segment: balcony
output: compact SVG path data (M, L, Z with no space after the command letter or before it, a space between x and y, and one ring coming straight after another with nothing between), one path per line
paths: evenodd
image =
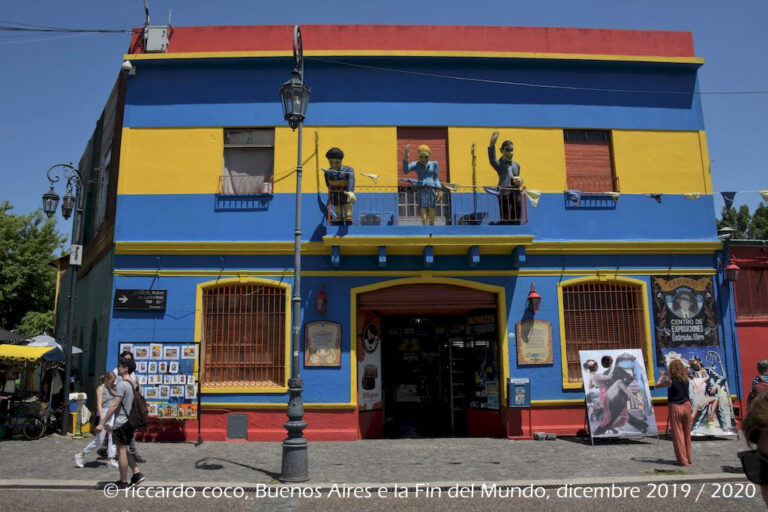
M497 187L485 187L481 188L461 187L450 189L444 187L435 191L435 214L434 225L446 226L451 225L492 225L496 224L513 225L528 224L528 206L526 197L517 188ZM349 225L372 226L380 225L399 226L419 226L423 224L419 202L420 188L409 185L398 186L359 186L355 188L356 201L351 205L343 192L329 192L328 196L327 219L329 225ZM517 195L519 201L514 200Z
M567 178L567 188L570 190L577 190L586 195L598 195L610 192L620 192L619 183L619 178L616 176L601 176L587 175L569 174Z

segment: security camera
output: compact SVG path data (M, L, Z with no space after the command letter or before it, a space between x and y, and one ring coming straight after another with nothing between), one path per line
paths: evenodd
M121 66L121 71L127 75L129 76L133 76L136 74L136 70L131 61L127 60L124 60Z

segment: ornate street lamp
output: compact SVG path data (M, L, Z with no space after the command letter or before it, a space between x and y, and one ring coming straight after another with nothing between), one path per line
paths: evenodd
M80 265L81 249L81 228L83 208L83 196L81 192L83 181L80 171L71 164L59 163L50 167L46 174L51 188L42 197L44 211L49 218L54 215L59 202L59 197L54 188L54 184L62 179L51 171L58 168L64 168L62 177L66 180L66 192L62 202L62 216L67 220L75 212L72 231L72 243L70 251L69 272L70 277L69 296L69 302L67 315L65 353L65 377L63 385L65 409L62 414L61 423L61 434L66 435L66 415L68 410L72 359L72 349L74 342L74 318L78 269Z
M288 382L289 390L289 400L287 410L288 421L283 425L287 431L287 437L282 444L282 467L279 479L285 482L303 482L309 480L307 440L302 437L306 424L303 420L304 413L302 393L303 382L300 376L300 361L299 357L300 339L301 298L300 287L301 257L301 202L302 180L302 148L303 122L305 118L310 89L303 83L303 49L300 28L296 24L293 36L293 55L294 69L291 74L291 79L283 84L280 89L285 118L293 130L298 129L298 151L297 155L294 257L294 277L292 303L292 331L291 348L292 352L291 375Z

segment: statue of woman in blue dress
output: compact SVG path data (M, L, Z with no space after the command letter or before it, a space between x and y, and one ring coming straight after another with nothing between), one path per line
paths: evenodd
M418 147L418 161L412 162L408 161L409 157L410 145L405 145L403 164L403 171L405 175L415 170L418 179L415 184L417 188L417 200L420 210L423 225L434 225L436 213L436 202L440 196L441 184L439 178L439 173L438 162L429 160L431 152L429 147L423 144Z

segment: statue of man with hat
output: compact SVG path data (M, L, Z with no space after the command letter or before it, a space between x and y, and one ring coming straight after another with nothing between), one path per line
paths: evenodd
M353 204L356 200L354 192L355 179L354 168L342 165L342 161L344 157L343 151L337 147L332 147L327 151L326 155L329 165L329 169L324 169L325 177L325 181L328 188L329 197L328 206L333 208L335 215L334 223L343 224L351 224L353 220Z

